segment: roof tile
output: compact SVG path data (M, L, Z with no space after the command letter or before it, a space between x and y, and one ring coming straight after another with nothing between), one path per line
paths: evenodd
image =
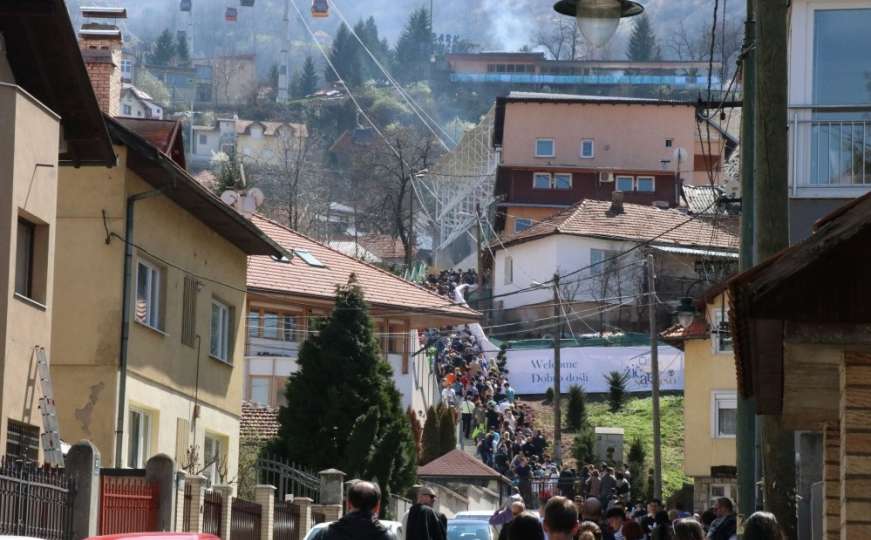
M460 449L456 449L422 466L418 467L418 476L423 476L436 477L440 476L447 477L468 477L501 478L501 474Z

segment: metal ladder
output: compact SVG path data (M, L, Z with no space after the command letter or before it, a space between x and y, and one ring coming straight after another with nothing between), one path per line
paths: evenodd
M43 423L43 431L41 438L45 463L54 466L63 467L64 461L59 434L59 429L49 365L45 349L38 346L34 350L37 361L37 369L42 395L39 399L39 407L41 411Z

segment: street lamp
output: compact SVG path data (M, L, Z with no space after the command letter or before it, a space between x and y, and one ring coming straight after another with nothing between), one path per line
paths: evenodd
M680 303L677 309L676 313L679 324L685 329L689 328L695 319L696 315L696 311L693 300L691 297L686 297L681 299Z
M561 14L569 16L576 17L578 26L585 39L596 48L602 47L609 41L616 31L620 23L620 19L641 14L644 10L643 5L631 0L560 0L554 6L554 10Z

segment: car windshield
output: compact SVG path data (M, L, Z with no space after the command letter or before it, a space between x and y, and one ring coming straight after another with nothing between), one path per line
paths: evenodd
M484 523L467 522L457 523L448 523L447 536L448 540L490 540L489 526Z

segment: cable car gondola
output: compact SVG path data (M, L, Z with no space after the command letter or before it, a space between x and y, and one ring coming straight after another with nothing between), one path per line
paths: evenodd
M312 5L311 12L313 17L320 18L325 18L329 16L329 7L328 0L313 0Z
M225 13L225 21L230 22L236 22L238 14L237 9L232 7L227 7Z
M180 3L180 11L183 12L191 12L192 7L192 3L191 0L181 0Z
M253 7L255 2L255 0L240 0L240 5L243 7Z

